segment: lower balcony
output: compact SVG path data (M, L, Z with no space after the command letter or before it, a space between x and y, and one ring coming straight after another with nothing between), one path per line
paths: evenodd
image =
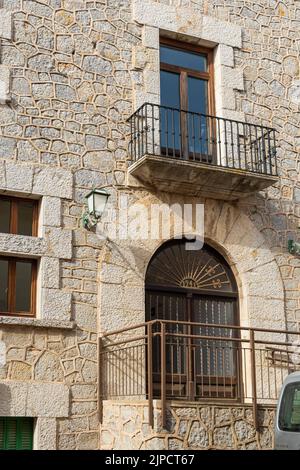
M235 200L264 189L274 184L278 180L277 171L275 129L204 114L189 112L173 108L146 103L137 110L129 119L131 130L130 150L132 161L128 172L147 187L156 191L161 191L226 200Z
M259 428L259 410L275 408L283 380L290 373L300 369L299 353L295 345L299 344L300 332L259 329L244 327L201 323L179 322L164 320L156 320L106 334L100 339L100 378L101 388L99 392L100 404L106 401L120 405L147 403L149 424L153 427L158 402L161 413L161 426L166 429L168 409L171 405L189 407L201 404L205 406L246 408L251 412L254 430Z

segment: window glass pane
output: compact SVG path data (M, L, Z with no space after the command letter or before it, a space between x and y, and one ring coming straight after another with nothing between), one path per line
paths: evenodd
M18 234L21 235L26 235L31 236L32 234L33 211L33 202L21 201L18 204Z
M161 95L161 105L175 108L180 109L180 74L165 71L161 71L160 77Z
M8 310L8 261L6 260L1 260L0 258L0 312L7 312Z
M167 153L173 154L172 153L175 149L179 149L180 145L180 111L179 113L180 105L180 75L175 73L161 71L160 77L161 89L161 105L177 109L172 110L161 108L160 111L160 125L161 147L167 149Z
M207 114L207 82L208 81L192 77L188 77L188 110L192 112Z
M31 282L32 264L28 262L21 262L17 261L16 264L16 312L30 312L31 308Z
M10 209L11 205L9 200L1 199L0 200L0 232L5 233L9 233L10 231Z
M207 57L203 54L196 53L188 51L181 50L166 46L160 46L160 62L181 67L191 69L196 71L205 72L207 71Z
M209 154L210 131L208 118L204 116L189 114L188 119L189 152L200 154ZM188 110L194 113L207 114L208 107L207 90L207 81L192 77L188 77Z
M284 394L282 398L282 402L279 415L279 425L280 429L285 431L292 432L300 432L300 382L296 382L290 384L286 386Z

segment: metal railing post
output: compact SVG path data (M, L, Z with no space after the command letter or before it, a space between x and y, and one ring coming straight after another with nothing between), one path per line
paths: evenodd
M102 361L102 339L100 336L98 339L98 413L99 421L102 425L103 415L103 394L101 377Z
M149 425L153 428L154 423L153 414L153 346L153 338L152 323L147 324L147 366L148 378L147 376L148 382L148 413Z
M166 426L166 325L163 323L161 323L161 405L162 423L162 427L165 428Z
M250 329L250 341L251 363L251 372L252 392L253 414L253 420L254 426L257 431L258 428L258 423L257 402L257 394L256 373L256 368L255 347L255 333L253 329Z

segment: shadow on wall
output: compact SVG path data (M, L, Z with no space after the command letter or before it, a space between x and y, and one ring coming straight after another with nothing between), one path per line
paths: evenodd
M256 227L263 235L270 249L278 248L286 251L287 249L289 239L299 241L299 225L300 207L296 200L288 199L274 200L270 199L264 202L267 210L263 212L254 207L249 214L249 217Z

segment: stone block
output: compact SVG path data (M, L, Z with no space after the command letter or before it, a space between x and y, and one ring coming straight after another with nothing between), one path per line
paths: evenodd
M37 257L46 253L47 247L45 240L41 238L19 235L8 234L0 233L0 253L13 254L19 254Z
M33 178L33 187L32 192L41 195L45 195L63 198L70 199L72 198L73 190L73 180L72 173L68 170L60 168L51 168L49 166L45 167L35 167Z
M55 418L37 418L37 426L36 430L37 436L37 450L56 450L56 435L57 427Z
M47 226L56 227L60 227L61 225L61 199L56 197L53 197L45 196L42 201L43 207L42 205L43 219L43 225Z
M32 95L35 99L39 100L40 99L45 99L52 98L54 95L53 85L50 83L42 83L38 82L40 83L33 83L32 86Z
M70 330L74 329L75 325L73 321L65 320L51 319L35 318L4 316L0 317L0 325L10 325L10 328L14 326L26 326L26 327L30 326L39 328L56 328L60 330L64 329L66 330Z
M11 362L10 373L10 378L13 380L19 380L30 381L32 378L32 369L31 365L24 362L18 361L13 361Z
M84 432L86 433L81 433L77 436L76 445L77 450L97 450L99 447L99 434L96 432Z
M189 449L190 448L195 448L202 449L208 446L209 440L208 434L204 427L197 421L194 421L190 429L188 440Z
M32 166L26 165L22 165L9 162L6 162L6 189L10 191L16 191L28 194L32 193L33 170Z
M201 35L202 27L202 18L198 16L197 17L193 16L193 10L190 8L177 8L173 6L147 0L143 2L136 0L133 3L133 17L138 23L170 31L179 31L183 33L191 32L192 31L195 36Z
M44 351L38 359L35 364L34 371L34 379L41 382L63 382L63 370L60 363L58 356L54 353L49 351Z
M53 289L43 288L41 296L42 298L42 313L41 315L43 319L55 319L64 321L65 320L70 320L71 310L71 293L65 292L58 289Z
M86 145L87 149L92 150L102 150L106 148L106 140L105 138L94 135L87 135L86 138Z
M83 328L85 330L92 331L96 331L97 329L97 310L93 306L82 303L78 303L74 304L74 318L79 328Z
M54 289L58 289L59 287L60 264L59 259L56 258L44 257L41 260L41 267L42 279L41 283L42 287L47 288Z
M0 158L10 159L14 158L16 149L16 142L13 138L5 137L0 137Z
M284 330L286 325L284 305L283 301L279 299L269 299L265 296L261 297L255 296L248 296L247 302L248 304L248 311L249 325L253 327L257 327L267 329L280 329Z
M58 450L75 450L76 448L75 434L59 434L58 439Z
M0 384L0 395L2 398L0 401L0 416L18 416L41 417L67 417L69 414L69 390L67 386L63 384L53 383L34 383L18 381L2 381Z
M71 386L71 394L74 399L95 399L97 396L97 387L96 385L84 384L75 384Z
M230 67L234 67L234 55L233 48L224 44L219 44L216 49L215 57L214 61L215 67L221 66L222 65Z
M0 20L1 18L0 25L0 38L11 40L13 35L12 14L12 12L4 9L1 9L0 14Z
M142 38L143 45L148 48L160 49L159 48L159 29L154 27L149 26L145 26L143 29Z
M204 40L211 41L218 44L224 44L232 47L241 48L242 46L242 28L237 25L217 20L213 17L207 16L203 16L202 37Z
M235 93L233 89L221 86L217 86L216 89L216 94L215 98L216 106L216 115L220 115L224 109L232 111L234 111L236 107L236 102ZM218 75L217 77L217 82L218 80Z
M112 69L111 63L107 60L95 55L88 55L84 57L83 62L83 69L87 71L88 72L99 74L107 74L111 73Z
M48 253L53 256L64 259L72 259L72 230L63 229L55 227L46 227L44 230L44 234L47 241Z
M28 141L19 140L17 145L18 155L18 160L28 162L38 162L39 158L39 153L35 147Z
M156 72L148 70L144 75L146 92L152 94L158 93L159 91L159 80L160 80L158 71Z
M76 100L76 94L74 89L68 85L61 84L57 84L55 87L56 94L56 98L62 100L71 102Z
M6 186L6 180L5 167L5 163L4 161L0 161L0 188L1 190L5 190Z
M242 40L241 27L230 23L221 21L213 17L207 16L200 16L194 8L185 6L177 7L170 5L166 5L149 0L142 2L138 0L134 0L133 5L133 19L139 23L164 30L178 32L196 37L212 44L224 44L233 47L241 48L242 44Z
M213 444L219 449L232 449L234 446L233 434L230 426L222 426L224 427L215 428L213 434Z
M218 71L216 68L216 73L217 75L219 71L219 75L221 79L221 85L225 88L230 88L242 91L244 90L244 83L243 74L242 70L241 70L234 68L229 67L222 65Z

